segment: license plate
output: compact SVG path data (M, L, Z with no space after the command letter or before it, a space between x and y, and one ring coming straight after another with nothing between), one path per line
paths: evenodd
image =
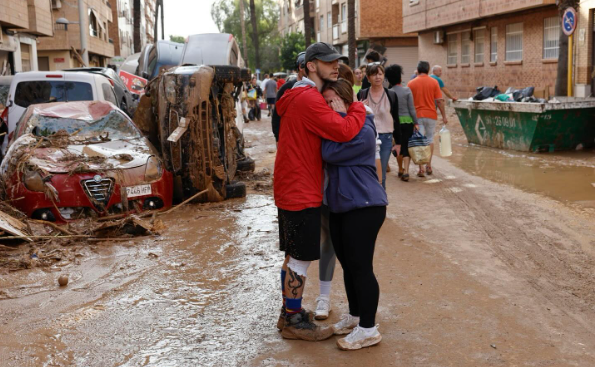
M146 185L140 185L128 187L126 187L127 197L129 198L147 195L150 195L152 192L150 183Z

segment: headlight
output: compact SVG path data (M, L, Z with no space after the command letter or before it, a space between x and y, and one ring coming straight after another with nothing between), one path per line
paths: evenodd
M160 160L156 156L151 156L147 160L145 172L145 181L153 181L162 177L163 171L162 165Z
M28 190L39 192L44 192L44 182L39 172L27 170L23 175L23 182L25 186Z
M170 103L175 104L176 102L176 98L177 94L176 89L176 76L174 75L167 75L164 87L166 98Z

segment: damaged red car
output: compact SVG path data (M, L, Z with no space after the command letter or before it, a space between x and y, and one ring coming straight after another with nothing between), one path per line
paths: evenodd
M172 174L166 170L156 150L143 135L128 116L111 103L100 101L65 102L31 105L22 116L15 131L15 137L0 167L3 176L4 192L13 205L32 218L60 222L86 218L164 209L172 206Z

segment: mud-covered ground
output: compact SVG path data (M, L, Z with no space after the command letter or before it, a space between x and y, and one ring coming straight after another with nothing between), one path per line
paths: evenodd
M257 172L249 177L249 197L215 204L191 205L161 217L166 227L160 235L128 240L59 246L65 257L46 266L14 271L0 267L0 366L486 366L595 366L595 220L595 152L579 152L533 155L468 146L456 119L451 119L455 154L449 159L435 158L433 176L404 183L396 178L396 161L386 186L390 201L388 216L378 239L375 267L382 291L377 321L384 339L380 345L363 351L343 352L336 348L336 338L316 343L282 340L275 327L280 305L279 269L282 258L277 249L277 217L272 195L272 170L276 151L268 119L246 125L247 150L257 162ZM338 264L332 291L333 309L329 322L335 322L346 308L341 269ZM305 298L306 307L313 308L318 288L316 265L311 267ZM57 278L62 274L69 274L69 286L58 287Z

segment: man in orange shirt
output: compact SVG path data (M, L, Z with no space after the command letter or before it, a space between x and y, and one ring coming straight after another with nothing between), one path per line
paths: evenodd
M409 82L407 86L411 90L419 124L423 134L427 137L430 142L431 150L432 154L430 158L430 162L426 166L426 171L429 176L433 173L431 165L431 157L433 156L434 146L433 140L438 116L437 117L436 104L440 110L444 124L448 123L445 111L445 104L438 81L432 78L428 75L430 67L428 61L420 61L417 66L418 76ZM425 177L424 172L421 168L417 176Z

